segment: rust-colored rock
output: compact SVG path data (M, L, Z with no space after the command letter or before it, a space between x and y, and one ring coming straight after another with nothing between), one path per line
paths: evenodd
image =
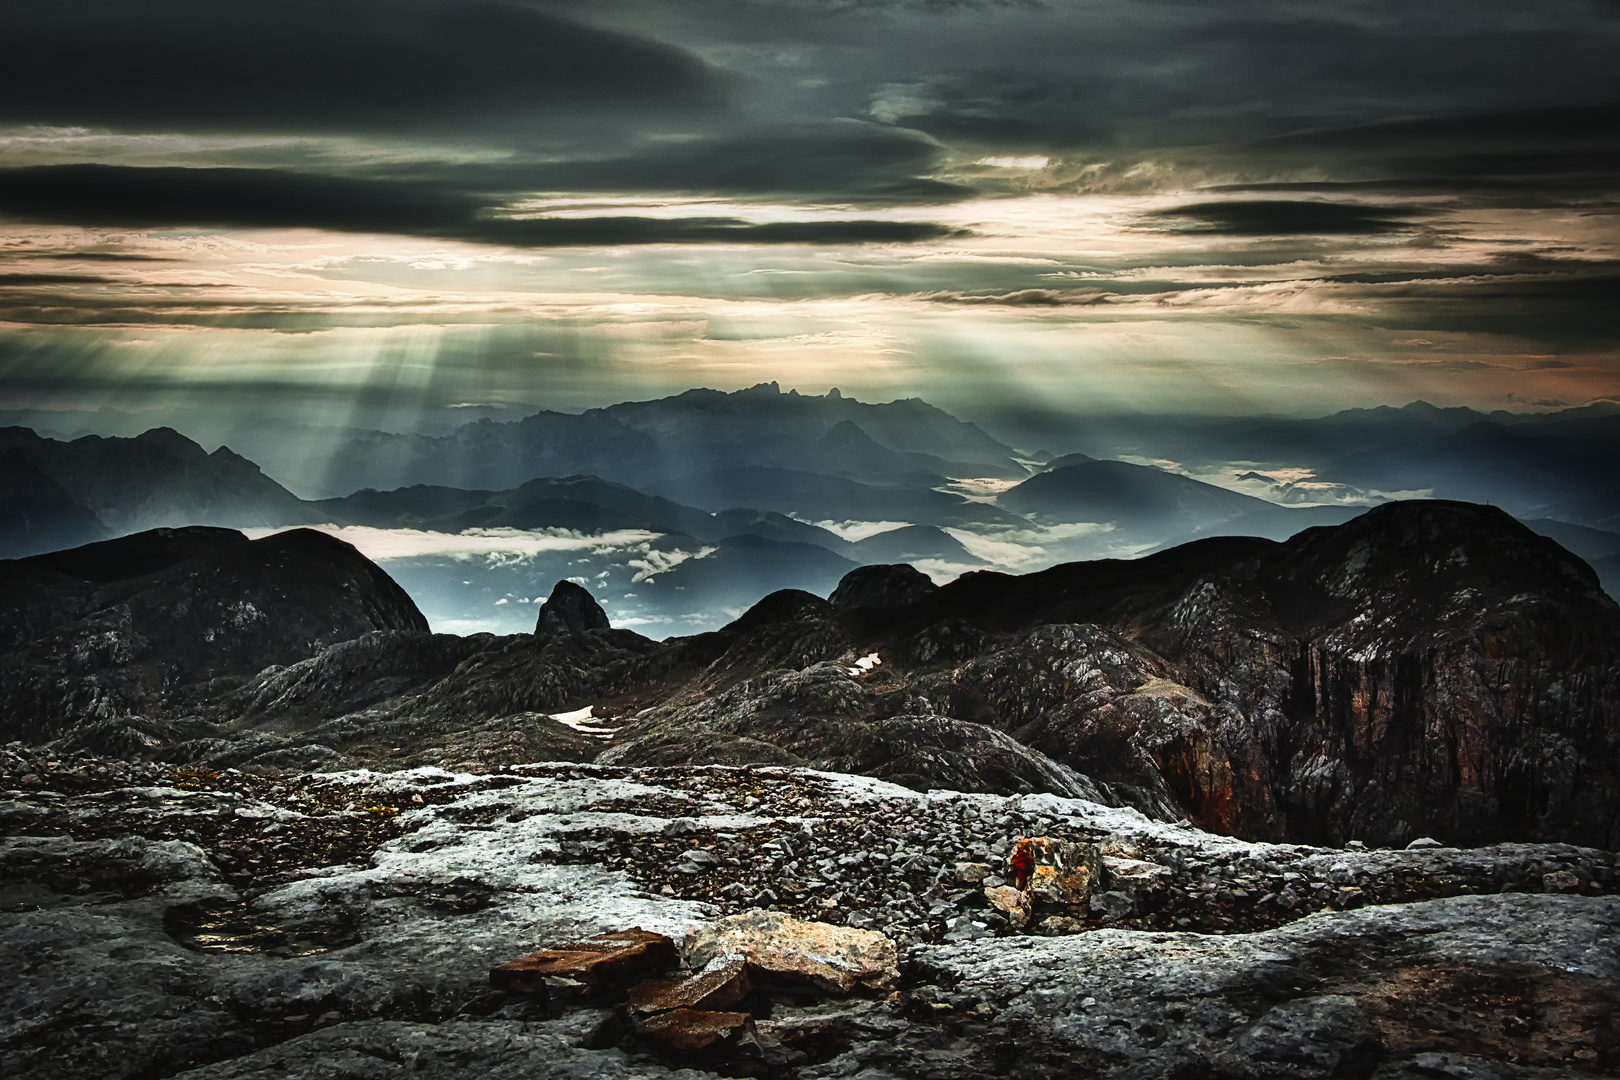
M676 1057L715 1056L757 1047L757 1033L753 1017L747 1013L697 1010L683 1008L664 1013L646 1020L637 1030L638 1041L646 1048L659 1055Z
M1014 848L1014 856L1023 851L1033 860L1033 867L1028 876L1029 885L1026 891L1034 900L1054 904L1076 904L1086 902L1094 890L1099 887L1101 874L1098 850L1095 845L1058 840L1048 837L1022 838Z
M1021 929L1029 923L1033 913L1031 900L1027 894L1012 886L1005 885L985 889L984 894L990 905L1007 916L1010 923L1015 929Z
M807 985L842 995L861 989L878 990L892 988L898 980L897 951L894 942L878 932L796 920L772 911L753 910L706 925L688 936L684 948L688 965L699 968L717 957L734 957L747 961L752 979Z
M598 995L636 979L668 970L678 963L678 954L673 941L668 936L635 929L601 935L590 940L532 954L490 970L491 986L497 990L537 993L545 991L545 978L556 977L578 980L589 994Z
M625 1002L625 1010L633 1018L646 1017L683 1008L704 1011L723 1011L735 1005L745 997L752 988L745 962L733 961L708 972L688 978L647 980L630 989Z

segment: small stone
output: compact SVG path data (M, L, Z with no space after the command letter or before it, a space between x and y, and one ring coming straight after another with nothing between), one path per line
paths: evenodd
M1578 893L1581 887L1580 878L1574 873L1567 870L1545 873L1542 878L1543 890L1548 893Z
M1089 905L1091 910L1109 919L1115 919L1127 916L1133 912L1135 907L1134 899L1127 893L1115 891L1109 891L1092 896Z
M956 864L955 877L956 881L962 884L980 884L993 873L993 867L987 863L979 862L962 862Z
M1020 851L1028 850L1033 861L1033 868L1028 890L1037 900L1049 903L1073 904L1084 902L1099 885L1102 873L1098 848L1093 844L1082 844L1045 837L1020 839L1016 849Z
M631 987L623 1008L632 1017L645 1017L682 1008L706 1011L725 1010L735 1005L747 995L751 988L745 963L740 960L716 965L695 977L671 980L650 980Z
M991 937L992 933L984 923L975 921L963 914L947 921L944 939L951 944Z
M1117 891L1137 892L1154 889L1163 884L1167 884L1173 877L1173 873L1169 868L1150 861L1123 857L1103 856L1100 862L1111 888Z
M1430 837L1420 837L1410 842L1406 847L1407 850L1419 850L1440 848L1445 846L1440 842Z
M602 935L590 940L540 952L490 970L490 981L494 989L507 992L546 993L545 980L549 977L578 979L593 995L631 980L671 968L679 959L673 941L663 935L637 929Z
M1028 924L1033 913L1030 898L1019 890L1010 886L1003 885L996 887L987 887L984 891L985 898L994 909L1005 914L1010 925L1015 929L1021 929Z

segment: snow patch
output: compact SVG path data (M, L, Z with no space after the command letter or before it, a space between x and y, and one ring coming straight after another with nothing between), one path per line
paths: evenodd
M584 722L594 719L594 705L588 705L580 709L566 712L550 714L550 718L584 734L595 736L611 735L615 729L589 725ZM605 717L603 719L613 719Z

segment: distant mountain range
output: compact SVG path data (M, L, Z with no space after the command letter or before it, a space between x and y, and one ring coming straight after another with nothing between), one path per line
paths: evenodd
M173 429L157 428L133 437L46 438L26 428L0 428L0 557L34 554L152 527L202 525L260 528L324 523L449 533L495 529L605 535L638 530L663 536L660 572L637 574L641 596L700 605L710 591L723 607L754 588L817 588L855 563L934 561L960 569L997 563L973 552L1000 551L1007 566L1157 549L1207 535L1251 535L1281 540L1311 526L1342 524L1377 499L1323 506L1288 506L1162 468L1075 452L1026 455L921 400L870 405L838 395L805 396L767 384L731 394L705 390L574 414L545 412L504 424L482 418L439 436L371 433L338 446L326 475L360 487L344 497L305 501L225 445L211 452ZM1620 414L1599 408L1533 417L1414 405L1350 411L1315 420L1202 420L1149 418L1132 437L1157 458L1258 459L1233 482L1259 492L1275 470L1277 498L1310 496L1276 462L1304 462L1338 492L1420 491L1502 506L1539 529L1588 530L1571 545L1615 588L1620 534L1620 484L1608 463L1620 455ZM840 532L844 523L892 523L887 532ZM1088 437L1103 442L1109 424L1098 421ZM963 545L968 532L988 541Z
M68 442L44 438L26 428L0 428L0 556L13 557L154 527L180 525L276 526L318 523L319 515L251 462L223 446L211 453L171 428L156 428L132 438L87 436Z
M1156 533L1189 528L1212 521L1222 521L1275 507L1263 500L1156 468L1119 461L1087 460L1044 470L998 496L997 505L1018 512L1061 521L1103 521L1121 523L1130 531Z
M1027 472L1014 459L1014 451L977 429L918 399L870 405L837 395L803 396L770 383L731 394L699 389L656 401L626 403L575 415L544 411L514 422L476 421L442 437L376 432L345 444L325 464L324 485L337 491L429 484L474 488L510 488L540 476L592 475L640 488L663 490L678 480L743 466L791 469L861 482L930 487L950 476L1022 477Z
M1520 413L1498 410L1487 413L1464 407L1438 407L1421 400L1399 407L1352 408L1322 417L1302 418L1266 416L1197 416L1174 414L1083 416L1031 408L984 410L975 414L976 422L990 434L1019 446L1038 447L1050 455L1080 453L1101 457L1156 456L1188 464L1231 461L1288 462L1314 468L1353 453L1395 443L1429 442L1483 422L1527 429L1620 421L1620 403L1604 403L1543 413Z

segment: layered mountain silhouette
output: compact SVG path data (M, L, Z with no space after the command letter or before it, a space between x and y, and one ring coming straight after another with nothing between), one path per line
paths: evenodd
M107 537L109 531L95 514L75 500L69 491L35 466L18 450L12 448L0 453L0 558L13 558L77 545Z
M1208 538L1138 560L1071 563L1026 576L974 571L941 588L906 565L848 571L826 599L802 590L768 594L723 630L658 643L611 625L583 588L555 589L535 636L432 635L407 597L378 569L342 543L301 529L253 542L227 530L158 531L4 565L3 736L220 765L296 761L493 761L540 754L623 763L767 762L859 771L919 787L1074 793L1246 836L1302 841L1401 843L1421 833L1456 842L1549 838L1613 847L1620 837L1620 611L1583 560L1492 507L1417 500L1378 507L1346 525L1312 528L1283 543L1257 538ZM590 706L612 726L606 743L566 728L547 715Z
M133 438L87 436L67 442L43 438L25 427L0 429L0 484L6 490L35 492L30 498L54 500L54 521L77 521L75 528L96 531L95 522L114 535L155 526L193 525L270 526L316 523L320 517L252 462L221 446L212 453L173 429L155 428ZM11 532L12 511L3 520ZM50 481L49 495L39 478Z
M998 496L997 506L1047 519L1062 521L1117 522L1135 533L1189 528L1204 522L1223 520L1270 509L1275 505L1257 498L1152 467L1117 461L1091 460L1048 468Z
M537 477L585 474L682 497L671 481L741 464L789 469L866 482L933 485L947 476L1023 476L1012 450L975 427L917 399L870 405L832 393L819 397L803 396L770 383L732 393L698 389L655 401L625 403L576 415L544 411L515 422L478 421L446 436L372 434L344 445L326 466L325 486L343 490L371 487L381 489L426 484L505 490ZM729 498L724 505L762 505L755 500Z
M1282 541L1311 526L1345 524L1388 491L1454 493L1500 505L1569 541L1614 589L1620 581L1619 496L1606 467L1620 415L1600 407L1538 417L1427 406L1350 411L1314 420L1140 418L1131 437L1156 442L1144 459L1222 457L1232 479L1210 484L1177 471L1083 452L1023 454L923 401L865 404L839 395L803 396L769 384L736 393L702 390L575 415L545 412L514 422L475 421L438 436L368 434L340 446L326 480L392 478L404 486L371 485L339 497L304 502L226 446L211 452L175 431L158 428L132 438L48 439L22 428L0 430L0 555L22 556L154 527L364 526L435 534L402 546L353 533L356 542L374 543L438 626L526 629L538 593L559 577L589 579L608 609L657 634L715 627L764 592L793 587L822 594L853 564L923 562L942 575L977 566L1011 568L1169 549L1203 537L1247 535ZM1069 418L1071 436L1123 452L1118 423ZM493 533L511 538L511 553L499 554L500 541L460 547L444 537ZM519 542L520 534L604 538L600 546ZM1225 460L1250 452L1271 456L1272 465Z

